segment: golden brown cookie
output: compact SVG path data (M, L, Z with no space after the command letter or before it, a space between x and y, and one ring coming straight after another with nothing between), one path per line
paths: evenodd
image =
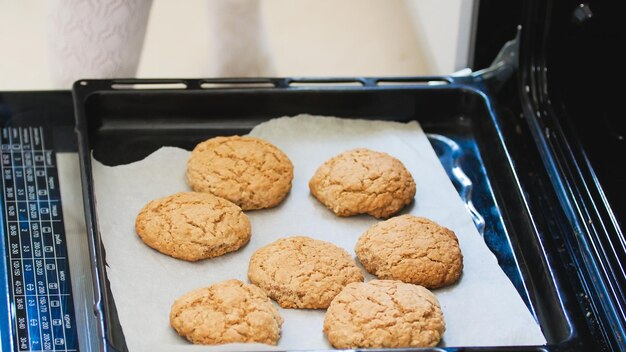
M263 289L284 308L305 308L316 309L327 308L333 298L348 284L352 282L362 282L364 278L351 256L344 250L331 243L302 236L296 236L278 240L257 250L250 259L248 275L250 281Z
M179 334L195 344L249 343L254 342L276 345L279 339L283 319L264 291L255 286L233 279L214 284L208 287L194 290L184 295L173 303L170 313L170 324Z
M244 210L250 210L274 207L280 203L290 191L293 177L293 167L291 162L285 154L275 146L261 139L250 137L232 136L228 137L215 137L198 144L191 153L187 167L187 182L194 191L211 193L229 200L238 205Z
M452 284L458 280L463 268L463 258L456 235L450 230L426 218L421 218L410 215L402 215L376 224L371 227L358 239L355 249L358 258L367 271L382 279L393 279L424 286L428 288L436 288Z
M373 280L366 283L353 283L348 285L333 300L325 315L323 330L331 344L336 348L348 349L361 348L395 348L418 347L432 347L438 344L445 330L444 318L438 300L430 291L423 287L398 281L384 280Z
M251 226L247 217L238 206L224 199L207 193L189 192L184 192L154 200L145 205L136 218L135 228L138 235L147 245L163 253L176 258L193 261L215 257L238 249L249 241L251 232Z
M412 176L402 163L397 159L387 154L362 148L344 152L330 159L320 166L309 182L311 193L323 204L339 216L349 216L359 214L369 214L378 218L386 218L396 213L413 200L416 190L416 186Z

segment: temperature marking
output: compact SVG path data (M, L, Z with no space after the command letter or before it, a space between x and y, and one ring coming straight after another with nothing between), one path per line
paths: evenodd
M0 217L2 224L0 232L3 238L7 276L7 297L10 309L8 330L13 342L11 347L13 351L78 351L78 345L65 236L55 155L53 149L47 149L44 140L44 130L40 127L13 127L2 129L0 139L0 155L2 198Z

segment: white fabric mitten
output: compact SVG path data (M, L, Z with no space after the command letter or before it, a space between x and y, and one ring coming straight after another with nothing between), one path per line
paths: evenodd
M140 58L152 0L50 0L49 5L48 37L49 49L49 66L52 80L56 88L69 89L74 81L85 78L130 78L135 76Z
M212 46L210 65L210 71L214 76L223 77L254 77L271 76L275 73L266 35L259 0L213 0L209 3L209 22Z

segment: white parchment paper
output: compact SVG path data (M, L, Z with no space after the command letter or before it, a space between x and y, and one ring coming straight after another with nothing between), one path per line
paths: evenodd
M168 147L162 148L145 159L128 165L107 167L94 160L94 175L99 225L106 252L108 276L127 343L131 351L170 351L195 349L210 350L331 349L322 332L324 310L279 309L285 319L278 347L255 344L233 344L217 346L192 346L169 326L169 307L178 297L191 290L234 277L246 282L249 257L257 249L280 238L295 235L304 235L335 243L354 255L354 246L358 237L378 219L368 216L338 218L309 194L308 181L319 165L332 156L349 149L360 147L386 152L401 160L414 177L417 187L415 202L401 212L427 217L453 230L457 234L464 257L464 270L460 281L451 287L434 290L442 306L446 323L446 330L441 346L480 346L544 344L545 340L538 325L477 231L468 213L419 124L345 119L301 115L271 120L254 128L249 134L272 142L287 154L294 165L295 175L292 190L284 202L276 208L247 212L252 224L252 240L239 251L217 258L191 263L169 257L149 248L134 233L134 220L141 208L150 200L189 189L184 179L189 151Z

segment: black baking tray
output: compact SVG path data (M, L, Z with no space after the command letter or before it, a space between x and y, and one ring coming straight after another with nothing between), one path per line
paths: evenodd
M141 333L121 330L106 274L106 254L100 239L93 184L91 156L107 165L118 165L140 160L162 146L176 146L190 150L199 142L217 135L245 134L256 125L272 118L303 113L351 118L389 120L404 122L417 120L427 133L442 162L465 171L473 186L469 190L455 181L455 185L466 202L472 204L485 221L482 231L485 241L539 323L548 342L546 346L456 347L446 350L583 350L594 347L594 334L587 326L588 313L579 302L575 288L567 280L567 259L560 255L558 238L570 230L564 226L553 226L561 218L557 197L551 190L549 176L542 167L541 154L525 124L510 118L509 107L501 107L488 95L491 86L486 74L464 77L341 78L190 79L162 80L82 80L73 86L87 228L90 241L95 281L95 309L105 350L126 350L124 334ZM530 175L533 180L527 184L522 181Z

